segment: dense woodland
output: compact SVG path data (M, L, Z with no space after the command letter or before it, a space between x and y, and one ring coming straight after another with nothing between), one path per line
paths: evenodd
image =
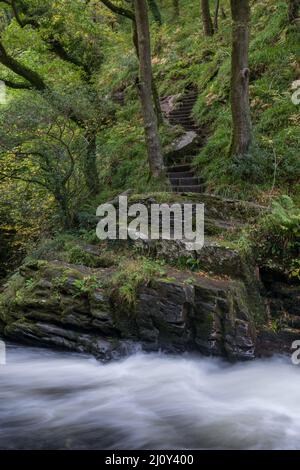
M42 240L71 233L87 239L94 230L96 206L131 188L136 194L161 193L171 200L172 194L166 174L168 148L182 131L179 126L171 126L160 107L164 98L196 89L198 94L192 116L203 134L203 142L192 162L195 173L205 179L207 193L253 202L273 209L272 215L257 224L255 238L262 252L288 259L288 273L299 278L299 247L300 159L299 106L292 101L300 75L300 0L277 1L273 0L133 0L0 0L0 77L3 97L0 107L0 194L2 275L10 270Z
M300 325L300 0L0 0L0 449L109 450L99 455L107 465L187 465L189 449L299 449ZM114 238L98 236L106 222ZM122 461L122 449L143 449L143 454L127 453ZM119 214L124 199L126 195L129 211Z

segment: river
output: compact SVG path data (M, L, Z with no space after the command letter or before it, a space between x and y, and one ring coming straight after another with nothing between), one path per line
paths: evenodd
M140 353L123 360L104 365L87 356L10 345L7 350L7 364L0 366L0 449L222 449L300 449L300 377L299 368L283 358L256 361L231 365L217 359L189 356L174 357L157 354L148 355Z

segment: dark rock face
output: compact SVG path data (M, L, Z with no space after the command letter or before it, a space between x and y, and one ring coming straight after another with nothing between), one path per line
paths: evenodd
M276 352L286 354L292 354L292 343L297 340L300 340L300 285L291 285L283 280L278 281L276 273L269 273L264 279L268 309L269 321L269 327L265 326L259 333L257 341L257 354L264 356L269 356Z
M90 269L59 262L34 262L23 266L4 291L1 298L1 310L0 314L2 334L9 339L35 345L42 345L93 354L101 360L108 360L129 354L139 347L146 351L155 351L162 350L174 353L186 351L198 351L204 354L222 356L232 360L253 358L255 354L255 328L251 310L249 306L249 296L242 282L234 280L218 280L198 275L188 279L188 274L180 273L178 279L156 281L139 289L135 307L130 308L119 301L108 289L101 286L103 279L107 281L112 274L110 269ZM87 278L91 284L86 288Z

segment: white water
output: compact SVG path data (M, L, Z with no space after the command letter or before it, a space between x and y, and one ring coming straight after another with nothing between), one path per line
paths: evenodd
M204 359L200 357L177 357L138 354L125 360L105 365L99 364L94 358L21 347L15 347L8 350L6 366L0 366L0 448L59 449L65 448L88 449L300 449L300 370L286 360L276 359L231 365L215 359Z

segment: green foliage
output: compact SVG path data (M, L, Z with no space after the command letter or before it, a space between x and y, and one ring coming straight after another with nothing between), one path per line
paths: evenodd
M272 206L272 210L267 215L263 216L255 226L251 228L247 238L249 243L248 246L253 252L260 264L271 266L275 264L282 268L286 273L292 274L293 277L297 277L300 254L300 210L289 197L285 196L273 201Z
M0 136L0 175L5 180L18 182L20 188L30 185L42 188L44 192L44 198L45 203L51 198L55 201L60 219L64 221L62 225L70 225L74 218L75 210L84 194L84 183L81 176L82 158L86 151L86 145L82 133L69 121L68 116L63 116L43 98L28 93L10 102L0 116L1 127ZM78 191L78 187L83 187L82 192Z
M152 182L149 175L142 116L137 87L138 63L132 40L132 25L130 21L114 14L100 2L89 2L62 0L25 0L17 3L21 20L34 19L39 25L20 27L7 2L1 3L1 40L11 56L40 75L48 88L42 93L31 90L8 90L8 102L0 107L0 190L1 240L4 251L24 253L29 241L30 248L42 233L46 241L33 256L46 258L55 256L63 261L86 264L93 267L115 264L106 253L98 261L81 248L84 243L97 243L94 232L96 207L130 187L138 194L160 192L164 201L170 198L169 189L164 182ZM172 1L168 0L159 6L163 22L160 27L151 19L151 33L154 77L161 96L169 96L197 86L200 95L193 111L195 119L207 135L207 141L194 160L195 169L207 180L207 191L226 196L266 202L273 195L289 194L296 202L300 203L299 110L291 101L291 84L300 77L299 46L300 32L288 25L286 1L265 0L251 3L252 25L250 51L250 93L254 143L249 154L241 158L228 156L231 140L230 82L231 60L231 34L230 1L221 2L227 13L227 19L219 18L219 31L211 38L204 38L201 29L199 2L185 0L178 21L174 22ZM101 183L98 197L91 196L83 178L87 150L86 127L97 133L96 161ZM179 132L165 124L159 129L165 150ZM0 77L21 84L27 82L0 64ZM80 228L77 234L57 235L49 241L50 236L64 227ZM16 263L16 257L0 253L5 266ZM113 97L124 91L124 106L115 103ZM269 219L264 222L266 237L274 222ZM281 240L289 239L290 227L286 232L280 227ZM55 44L63 47L64 57L55 50ZM123 0L115 0L120 5L131 7Z
M300 259L295 259L292 264L292 268L290 274L292 279L296 279L296 280L300 281Z
M181 269L189 269L190 271L194 271L196 272L202 270L201 263L197 259L192 256L188 257L180 256L176 262L176 266L177 266Z
M98 267L98 261L97 256L82 249L82 247L75 245L70 248L68 252L68 262L72 264L80 265L84 265L90 267Z
M80 296L94 292L94 291L103 287L103 282L100 280L95 276L87 276L82 279L76 279L73 283L74 288L75 287L76 291L74 295L74 297L80 297Z

